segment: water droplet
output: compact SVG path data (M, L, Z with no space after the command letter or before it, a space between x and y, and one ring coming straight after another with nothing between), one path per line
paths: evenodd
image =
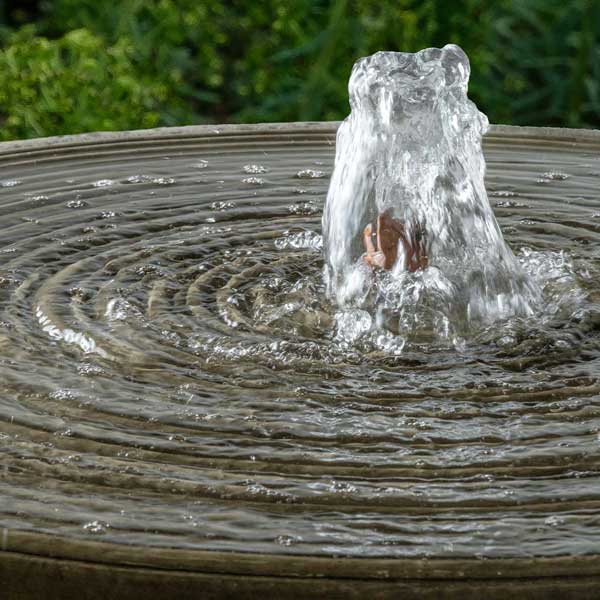
M136 174L130 176L126 178L126 183L135 184L148 182L152 181L153 178L151 176L142 174Z
M224 211L230 209L235 208L236 204L234 202L228 201L218 201L211 203L210 207L214 210Z
M310 231L304 231L295 233L285 232L284 236L275 240L274 244L279 249L303 249L320 250L322 247L322 236L316 232Z
M288 211L293 214L302 215L311 215L319 212L319 208L315 204L311 202L307 202L305 203L291 205L288 207Z
M543 173L542 177L545 179L550 180L556 180L560 181L568 179L571 176L563 172L550 171L548 172Z
M171 177L157 177L152 180L152 183L159 185L172 185L175 183L175 179Z
M508 200L506 201L502 201L495 204L496 207L505 208L512 208L521 207L525 206L523 204L516 201L512 201Z
M549 526L556 527L564 524L566 520L562 517L557 515L551 515L545 519L544 523Z
M267 168L261 165L257 164L248 164L243 167L244 172L250 174L263 174L268 172Z
M100 366L87 363L81 363L78 367L78 373L82 375L89 376L95 376L104 374L105 372Z
M87 532L94 534L105 534L110 527L108 523L98 520L94 520L83 525L83 529Z
M92 183L93 187L101 188L102 187L109 187L113 185L114 185L115 181L110 179L102 179Z
M82 208L89 205L84 201L79 199L75 199L67 202L66 205L69 208L77 209L78 208Z
M297 172L296 177L303 179L313 179L322 178L325 176L324 172L316 170L310 169L305 169Z
M275 539L276 543L277 543L283 546L288 546L288 547L295 543L298 539L293 536L287 535L280 535Z
M248 184L251 185L263 185L265 182L265 180L261 178L257 177L249 177L242 179L242 183Z

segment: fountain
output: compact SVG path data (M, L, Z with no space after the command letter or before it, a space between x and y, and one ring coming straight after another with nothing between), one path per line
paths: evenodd
M379 326L392 324L404 344L406 335L425 328L437 336L457 340L476 325L514 316L532 316L539 301L540 289L528 277L504 241L483 186L485 167L480 141L488 126L487 119L466 96L470 70L468 59L458 46L448 45L441 49L430 48L417 53L380 52L356 62L349 83L351 114L338 129L336 160L323 217L326 257L325 273L329 291L340 306L352 309L376 308ZM406 268L404 255L387 268L391 273L375 282L363 259L363 227L379 215L388 215L388 220L406 230L405 237L410 239L418 228L423 256L427 255L427 269ZM410 243L398 244L400 249L410 253ZM355 338L361 333L351 331L344 335ZM342 323L352 322L356 329L356 320L345 318Z
M417 174L437 195L421 196L376 160L370 171L397 183L391 202L363 178L366 209L336 212L337 191L344 188L342 145L334 165L336 123L306 124L208 126L72 136L0 144L0 580L6 598L190 597L365 598L503 598L592 597L598 594L600 515L598 452L600 368L598 245L600 138L597 132L491 126L482 142L487 164L485 187L481 160L469 154L476 177ZM361 262L364 227L389 207L410 229L416 221L427 236L428 263L414 268L373 269ZM462 188L477 234L463 250L453 245L462 231L447 210L436 221L424 208L429 201L453 202L450 190ZM338 141L360 124L360 106L354 105ZM476 148L486 122L468 105L476 119L469 138ZM458 71L463 58L454 46L429 55L445 52ZM443 313L439 297L455 299L452 312ZM348 239L336 216L340 214L353 224ZM321 220L328 189L325 240L321 239ZM464 252L443 264L445 247ZM493 265L480 258L475 247L497 258ZM353 72L368 77L368 59ZM351 250L337 255L333 238ZM473 297L463 283L479 289Z

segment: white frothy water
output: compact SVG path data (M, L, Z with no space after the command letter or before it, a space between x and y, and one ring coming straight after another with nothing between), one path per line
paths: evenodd
M443 49L431 48L415 53L380 52L355 62L349 82L351 112L338 129L335 165L323 217L326 280L328 292L341 309L365 308L375 315L375 325L399 335L427 333L437 338L453 339L481 325L512 316L532 315L540 298L539 288L525 273L504 240L491 208L484 184L485 163L480 142L488 127L488 120L466 96L470 70L468 58L458 45L446 45ZM409 236L417 229L423 233L428 267L409 273L402 258L402 243L398 244L399 257L391 271L373 270L364 263L363 229L385 211L402 223Z

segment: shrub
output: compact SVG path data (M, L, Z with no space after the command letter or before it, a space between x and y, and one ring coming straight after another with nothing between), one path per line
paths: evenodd
M6 0L3 16L0 3L0 139L98 130L123 129L204 122L246 122L341 119L348 113L347 80L354 60L381 49L411 51L452 42L462 45L472 63L470 95L493 122L539 125L600 126L600 4L594 0L499 0L493 3L485 0L268 0L257 2L244 0L123 0L117 3L83 0Z
M133 57L135 51L129 39L124 38L110 45L102 38L85 29L76 29L55 40L35 35L35 30L28 26L9 36L7 46L0 54L0 100L1 114L0 139L8 139L99 130L115 130L153 127L168 121L175 123L190 117L183 100L173 94L173 85L141 74L136 70Z

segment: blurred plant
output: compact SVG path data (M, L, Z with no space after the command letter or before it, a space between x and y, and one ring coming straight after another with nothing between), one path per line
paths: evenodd
M600 0L499 0L493 4L484 0L270 0L255 2L240 0L128 0L112 3L84 0L5 0L16 9L5 9L4 24L0 23L0 137L4 139L99 129L124 129L200 122L322 120L343 118L348 113L347 81L354 60L381 49L411 51L452 42L460 44L470 57L472 68L470 95L493 122L541 125L598 126L600 122ZM21 24L32 19L35 26Z
M227 3L215 0L123 0L117 4L92 0L47 0L41 3L41 9L44 16L39 25L48 35L55 36L75 28L84 28L103 38L109 44L118 44L125 39L134 51L132 55L132 71L141 76L147 76L163 82L183 100L187 101L191 113L198 108L210 119L209 115L223 113L221 89L223 84L228 54L227 49L231 42L228 24L238 30L238 18L244 11L232 12ZM162 124L172 124L165 114Z
M75 29L55 41L36 35L33 27L25 27L8 37L8 46L0 54L0 139L20 138L58 133L63 134L85 131L154 127L163 120L166 109L174 122L184 113L182 100L173 94L168 85L148 77L139 77L139 73L133 74L131 66L134 51L129 41L125 39L108 46L103 39L84 29Z
M555 0L538 0L527 2L516 0L505 0L497 5L494 23L494 46L499 49L487 75L487 85L480 90L482 104L493 106L493 118L498 121L525 124L583 127L598 127L600 122L600 3L596 0L570 0L566 2Z

